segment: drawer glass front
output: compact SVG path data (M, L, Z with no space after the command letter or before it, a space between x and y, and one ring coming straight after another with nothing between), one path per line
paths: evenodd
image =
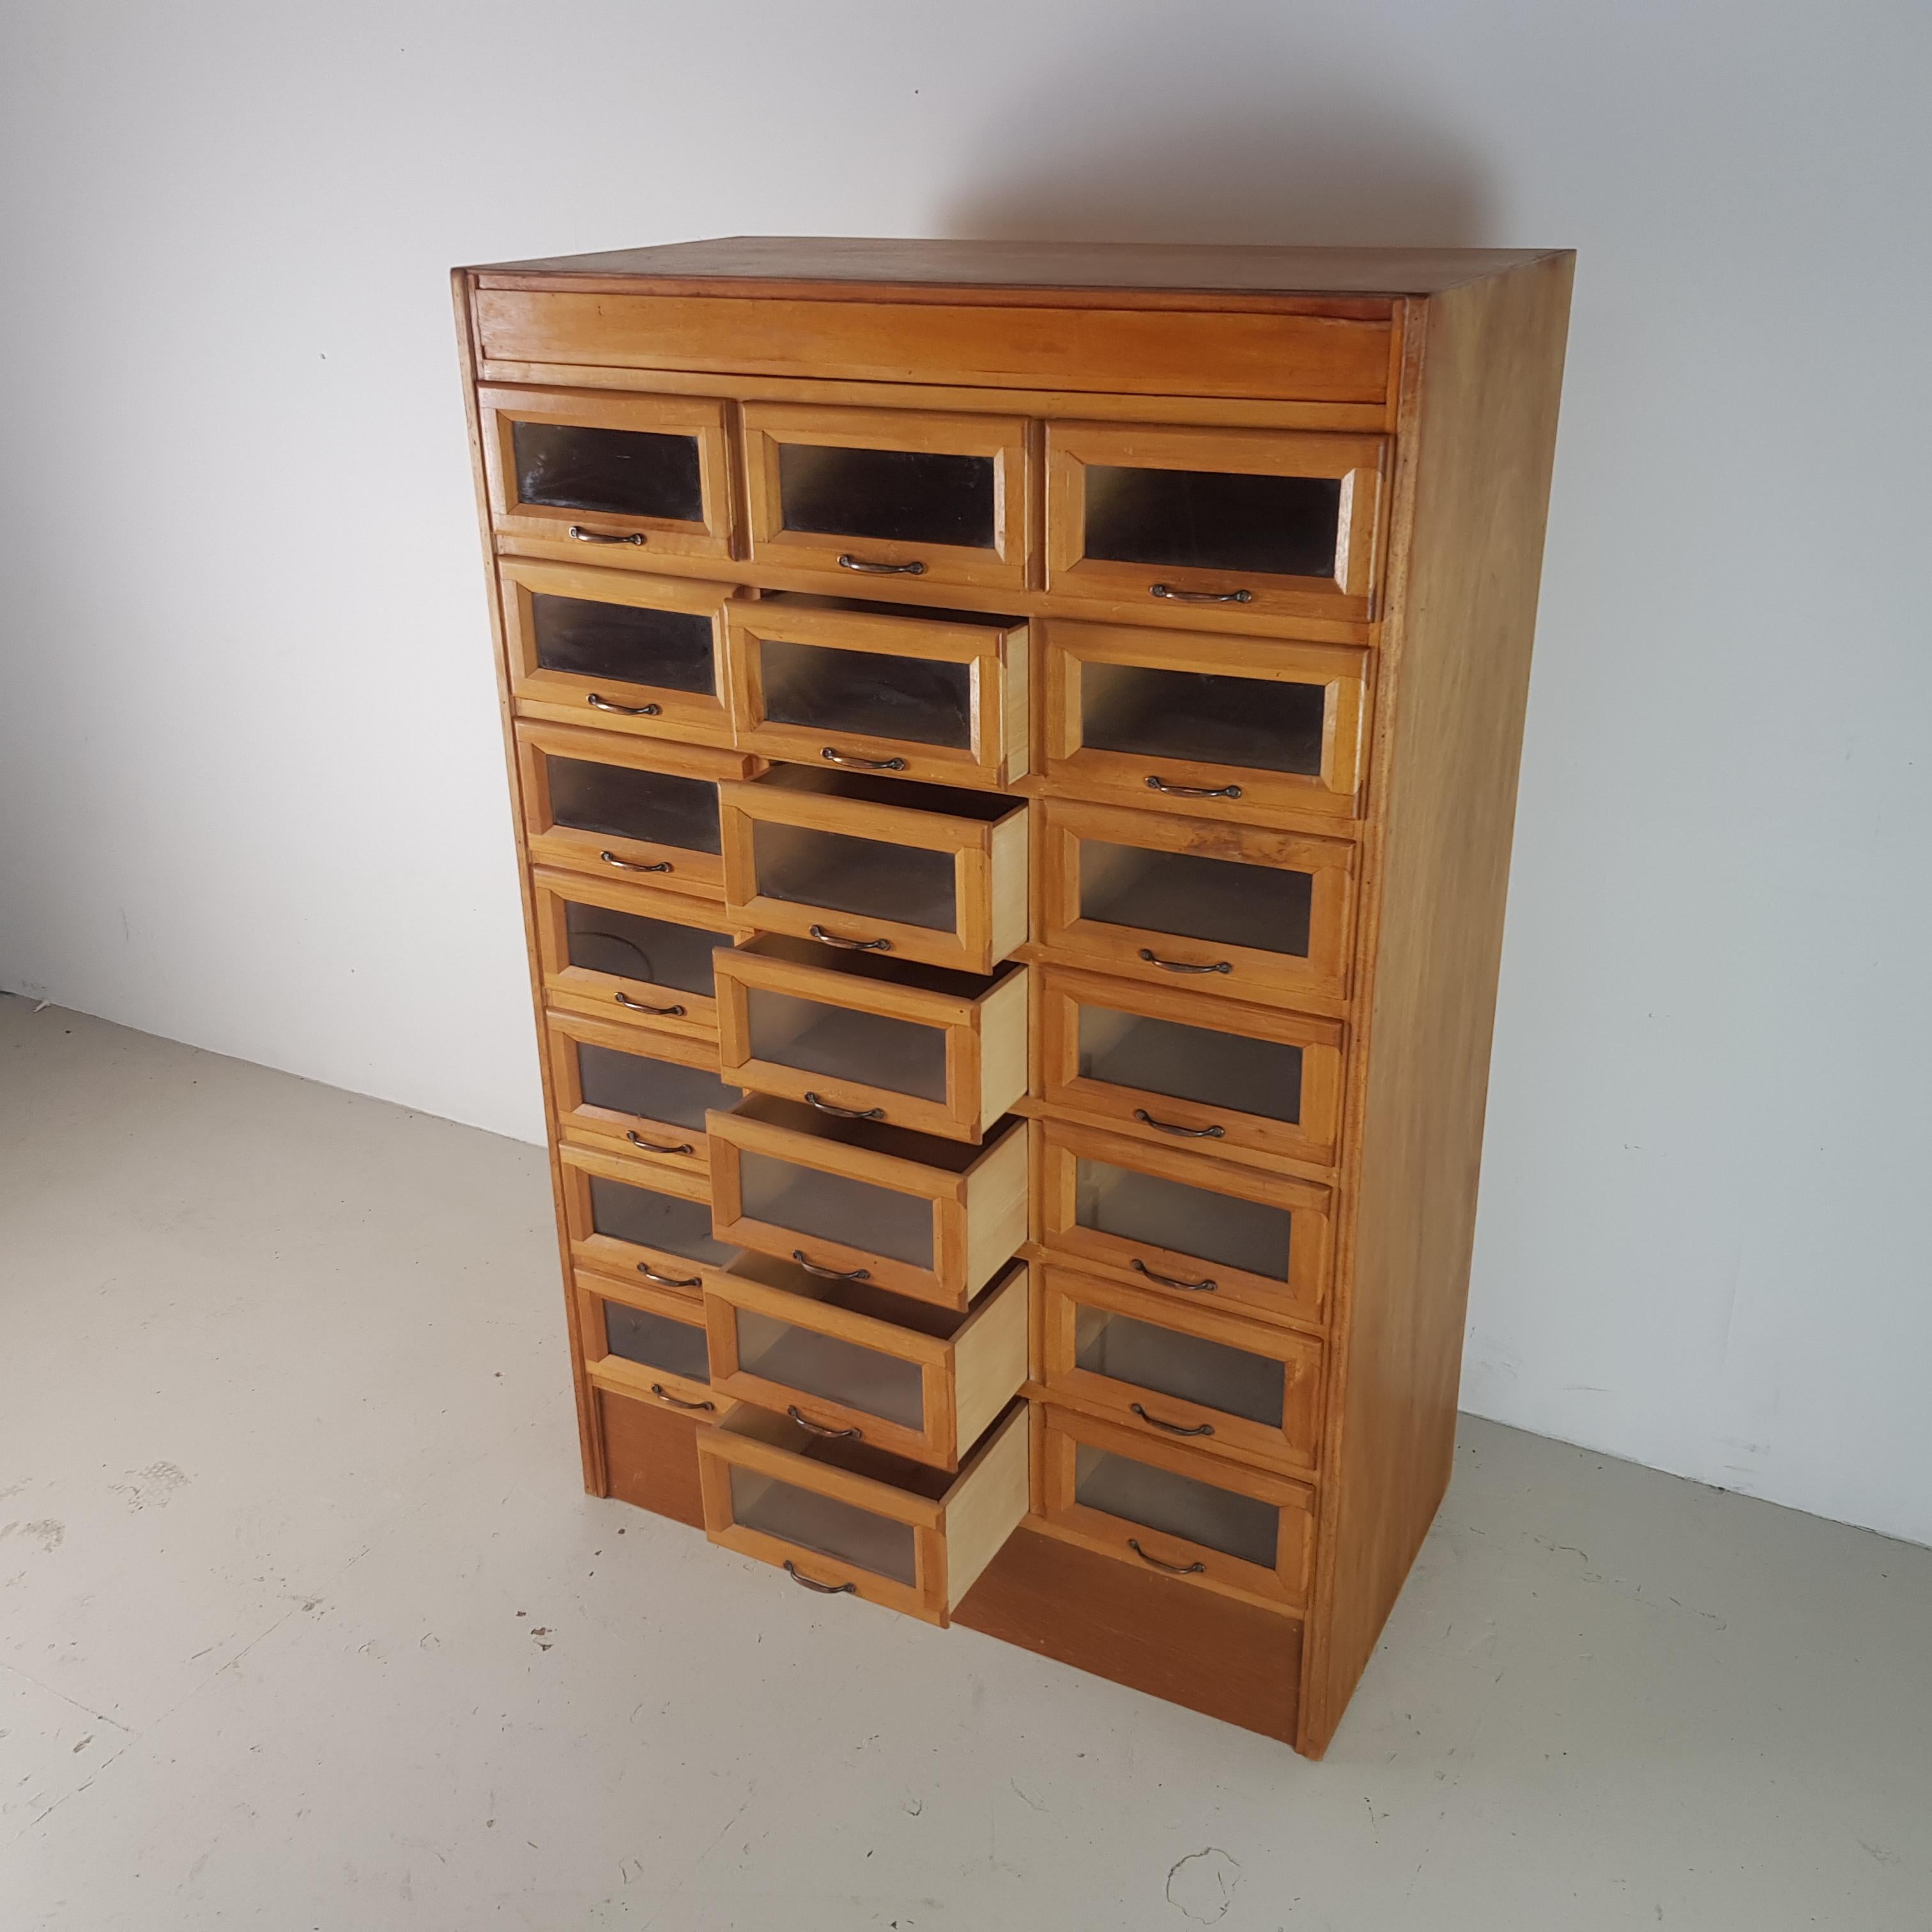
M1169 469L1145 469L1092 464L1087 466L1086 555L1097 560L1218 571L1325 578L1334 574L1340 530L1342 486L1338 478Z
M583 1042L574 1042L583 1104L703 1132L706 1112L736 1105L740 1094L708 1070Z
M1083 1004L1078 1009L1078 1070L1080 1077L1292 1124L1300 1120L1303 1052L1301 1047Z
M1076 1316L1074 1361L1078 1368L1145 1390L1203 1406L1276 1429L1283 1421L1284 1378L1281 1361L1106 1310L1082 1305Z
M1317 777L1322 774L1326 692L1320 684L1288 682L1093 660L1081 669L1082 743L1094 750Z
M694 436L582 426L539 421L516 421L511 425L518 498L524 503L620 516L696 523L704 520L699 444Z
M710 617L688 612L597 602L545 593L533 593L530 598L536 665L539 670L713 697L717 694L714 626Z
M1276 1562L1280 1513L1275 1505L1083 1442L1076 1450L1075 1501L1086 1507L1191 1542L1264 1568L1273 1569Z
M731 935L574 902L565 903L568 962L572 967L712 997L715 988L711 955L718 948L731 944Z
M760 820L753 827L753 864L757 892L768 898L943 932L955 930L957 922L955 862L950 854Z
M710 1372L707 1340L704 1328L609 1300L603 1304L608 1352L631 1362L700 1382L708 1381Z
M968 750L972 742L972 667L969 663L800 644L768 638L758 640L764 716L774 722L824 730Z
M740 1154L740 1180L743 1214L771 1226L821 1238L922 1269L934 1267L934 1216L932 1202L847 1176L802 1167L771 1156L747 1150Z
M714 1239L709 1205L593 1174L588 1178L593 1233L638 1245L649 1246L707 1264L724 1266L737 1258L740 1251Z
M826 1004L752 986L745 996L752 1058L833 1078L943 1103L946 1096L946 1041L944 1030L899 1018Z
M1080 916L1106 923L1298 957L1308 956L1313 883L1311 874L1181 853L1083 838L1080 846Z
M910 1588L916 1583L916 1534L911 1526L878 1516L841 1500L802 1489L758 1472L734 1465L729 1472L732 1518L738 1526L830 1557Z
M787 442L778 446L779 496L783 528L802 532L846 536L880 541L992 548L996 534L996 468L993 457L883 448L846 448Z
M546 760L552 820L558 826L714 854L721 851L717 787L712 782L552 755Z
M1075 1220L1078 1226L1126 1240L1143 1243L1284 1282L1288 1280L1292 1214L1285 1209L1196 1187L1159 1175L1130 1171L1082 1156L1076 1162Z
M763 1378L915 1430L922 1428L925 1418L922 1374L917 1364L742 1307L734 1311L740 1367Z

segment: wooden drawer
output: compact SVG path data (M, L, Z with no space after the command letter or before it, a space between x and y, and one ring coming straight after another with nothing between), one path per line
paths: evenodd
M1058 594L1198 607L1234 606L1263 616L1311 616L1364 621L1373 616L1388 441L1381 436L1058 422L1046 428L1048 587Z
M1000 788L1028 770L1028 623L1021 619L781 593L734 603L728 610L730 699L738 745L778 760L882 772L948 784Z
M1154 1143L1195 1146L1201 1151L1280 1157L1331 1168L1338 1157L1343 1033L1340 1022L1202 995L1180 985L1154 986L1046 965L1037 967L1040 1092L1048 1109L1086 1118Z
M1074 1406L1110 1412L1131 1432L1157 1439L1181 1438L1300 1471L1312 1471L1319 1460L1323 1346L1313 1338L1279 1327L1050 1267L1041 1270L1042 1377L1050 1394Z
M710 1277L737 1260L740 1250L714 1235L707 1190L703 1180L668 1168L565 1142L557 1148L563 1184L565 1227L573 1261L578 1268L691 1295L701 1290Z
M824 1594L852 1594L942 1626L1026 1513L1029 1490L1028 1406L1018 1402L954 1475L886 1454L863 1444L820 1438L800 1446L800 1432L788 1418L742 1403L698 1437L706 1528L712 1541L786 1570L801 1586Z
M833 1112L872 1118L892 1126L976 1142L1026 1092L1028 968L1012 964L983 976L826 948L814 942L766 935L716 958L720 1066L736 1084Z
M717 788L722 781L742 778L758 768L758 761L737 752L626 738L619 734L550 724L519 724L515 732L527 845L532 863L567 866L602 876L646 877L666 890L718 901L723 895Z
M871 1124L839 1121L779 1100L754 1095L734 1111L709 1118L714 1222L721 1240L801 1264L823 1280L850 1280L961 1310L1003 1269L1027 1236L1027 1124L1015 1119L978 1148Z
M786 1415L807 1434L854 1442L952 1470L1018 1392L1028 1372L1028 1264L1015 1262L964 1315L894 1296L862 1282L824 1280L790 1263L748 1256L728 1274L713 1276L704 1304L714 1384L727 1395Z
M742 410L753 559L762 565L815 569L886 586L902 577L988 589L1020 588L1025 584L1030 482L1023 418L748 402Z
M1348 992L1357 850L1349 843L1251 826L1219 824L1176 815L1049 798L1040 804L1039 943L1077 960L1151 982L1198 982L1214 992L1340 999Z
M721 788L726 906L732 920L763 929L813 938L836 949L866 951L985 974L1026 939L1028 856L1026 801L854 775L782 766L758 780Z
M559 1135L562 1139L623 1156L663 1164L709 1182L709 1157L704 1124L708 1112L735 1105L740 1093L718 1078L717 1051L707 1040L554 1010L545 1013L544 1023Z
M1369 656L1365 651L1216 634L1173 632L1054 621L1042 626L1042 770L1053 785L1125 802L1162 804L1186 813L1246 822L1282 816L1350 819L1360 809Z
M482 440L493 524L497 532L574 561L580 553L604 561L647 566L651 554L726 561L731 556L730 483L722 399L485 386L477 392Z
M629 1019L661 1030L708 1038L717 1027L712 953L751 937L748 928L726 921L714 906L665 890L539 869L531 873L538 956L547 999L554 1007L596 1017Z
M734 588L704 581L506 556L498 561L512 694L518 716L559 723L592 724L638 736L729 746L733 733L725 704L725 606Z
M1154 1571L1225 1593L1296 1611L1304 1606L1312 1574L1315 1500L1312 1490L1293 1480L1168 1442L1153 1441L1109 1423L1049 1406L1044 1410L1041 1445L1042 1520L1053 1532L1092 1548L1127 1556Z
M1307 1324L1319 1321L1326 1298L1331 1256L1331 1190L1316 1184L1049 1120L1038 1123L1040 1172L1036 1201L1041 1239L1047 1252L1191 1303L1198 1297Z
M681 1294L652 1288L634 1276L628 1282L579 1269L574 1275L585 1368L591 1382L600 1390L647 1402L700 1420L714 1419L724 1406L712 1388L708 1343L701 1301Z

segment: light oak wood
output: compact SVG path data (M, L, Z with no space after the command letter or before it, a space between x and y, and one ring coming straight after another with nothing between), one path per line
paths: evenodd
M680 1123L587 1103L584 1098L578 1049L585 1045L710 1072L718 1072L718 1051L710 1041L695 1036L647 1030L636 1024L553 1010L543 1015L542 1024L555 1110L555 1132L562 1139L623 1156L667 1166L708 1180L709 1158L704 1132Z
M610 1304L636 1309L680 1324L701 1341L704 1334L702 1302L677 1293L653 1288L634 1276L628 1280L580 1269L575 1276L586 1372L596 1388L608 1394L647 1402L700 1421L714 1420L727 1406L711 1378L701 1379L664 1367L637 1362L610 1352L607 1325Z
M693 1256L664 1246L633 1241L599 1232L595 1225L590 1180L599 1177L645 1192L700 1205L709 1202L704 1181L664 1165L621 1156L600 1150L565 1142L557 1148L562 1177L562 1220L575 1268L694 1296L735 1256L727 1254L716 1259Z

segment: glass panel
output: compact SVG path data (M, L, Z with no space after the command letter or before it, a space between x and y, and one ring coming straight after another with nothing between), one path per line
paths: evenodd
M1292 1215L1286 1210L1084 1158L1076 1162L1076 1219L1078 1225L1129 1241L1142 1242L1283 1282L1288 1276Z
M916 1364L755 1312L742 1309L736 1311L739 1358L742 1368L765 1379L916 1430L924 1422L922 1376Z
M1272 1569L1276 1564L1280 1514L1276 1507L1170 1471L1083 1444L1077 1446L1075 1498L1080 1504L1183 1538L1245 1562Z
M1282 1364L1273 1359L1107 1310L1080 1305L1076 1311L1076 1365L1080 1369L1276 1428L1282 1422L1285 1378Z
M742 1252L712 1237L710 1205L596 1175L590 1177L592 1227L596 1234L660 1250L710 1265L727 1266Z
M1088 465L1085 470L1086 506L1085 551L1091 558L1202 569L1326 578L1334 575L1339 537L1341 488L1339 479Z
M940 931L957 928L954 860L952 854L760 820L754 822L754 866L757 891L770 898Z
M708 1382L710 1373L706 1335L704 1328L613 1301L604 1302L608 1352L640 1365L659 1369L697 1382Z
M800 532L868 537L890 542L928 542L991 549L994 542L995 464L992 456L832 447L788 442L778 445L780 496L784 528Z
M1298 1123L1303 1052L1300 1047L1082 1004L1078 1008L1078 1072L1080 1077L1291 1124Z
M551 756L546 758L552 819L559 826L712 854L722 851L716 783L626 766Z
M584 1104L703 1132L706 1111L735 1106L742 1095L708 1070L586 1043L574 1046Z
M1088 661L1079 666L1082 743L1094 749L1316 776L1321 770L1327 692L1319 685Z
M695 436L533 422L514 422L512 430L518 497L524 503L662 520L702 523L703 506L698 444Z
M943 1103L946 1091L946 1035L940 1028L754 988L747 994L752 1052L755 1059Z
M730 1471L732 1516L738 1525L806 1550L813 1550L911 1588L916 1582L916 1540L913 1527L734 1464Z
M1103 922L1300 957L1307 956L1313 878L1307 873L1211 857L1084 839L1079 841L1080 916Z
M530 596L532 627L538 668L559 673L635 683L708 696L716 694L714 637L712 620L700 615L537 593Z
M740 1171L742 1210L747 1216L806 1235L815 1235L911 1266L929 1269L933 1265L934 1204L928 1198L897 1192L874 1184L806 1168L761 1154L740 1152Z
M730 935L646 916L566 901L567 957L572 966L711 997L714 991L712 954L717 948L731 945Z
M827 730L964 749L971 748L971 664L762 639L760 644L765 716L772 721Z

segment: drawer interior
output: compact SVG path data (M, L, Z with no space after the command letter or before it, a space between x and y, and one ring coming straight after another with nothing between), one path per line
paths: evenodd
M686 1321L606 1298L602 1303L607 1353L633 1364L675 1375L696 1382L707 1382L710 1374L707 1335L700 1320Z
M763 897L940 932L952 932L958 924L955 860L950 853L896 844L873 838L759 818L752 826L752 862L757 892Z
M943 1029L891 1016L816 1000L752 985L744 995L752 1058L872 1088L944 1103L947 1094L946 1034Z
M1080 667L1081 744L1093 750L1316 777L1322 773L1328 698L1323 684L1244 677L1223 673L1179 670L1096 658Z
M714 1238L709 1204L592 1172L588 1176L591 1229L594 1234L676 1255L707 1265L724 1266L737 1258L740 1251Z
M782 528L804 533L848 536L878 541L992 549L999 530L997 460L992 454L846 446L787 440L778 444L778 498Z
M570 966L620 978L672 988L709 998L715 992L712 955L716 949L733 944L732 934L567 898L564 902L567 958Z
M535 668L542 671L712 698L718 696L715 621L707 614L532 591L528 597Z
M704 521L704 505L699 442L694 435L586 425L538 419L517 419L509 425L516 498L521 503L632 518L692 523Z
M1342 486L1340 478L1232 472L1212 470L1143 467L1089 463L1085 471L1084 554L1096 560L1184 568L1295 577L1334 576L1342 524Z
M845 1501L790 1484L766 1472L734 1463L728 1469L732 1520L739 1526L851 1565L910 1588L917 1583L917 1534L913 1526L872 1513Z
M703 1132L706 1112L735 1105L740 1093L708 1070L585 1041L572 1041L583 1105Z
M542 754L551 823L563 827L714 854L722 850L716 782L545 752Z
M830 1173L746 1148L738 1156L742 1213L754 1220L836 1242L922 1270L934 1267L935 1238L933 1202L845 1174Z

